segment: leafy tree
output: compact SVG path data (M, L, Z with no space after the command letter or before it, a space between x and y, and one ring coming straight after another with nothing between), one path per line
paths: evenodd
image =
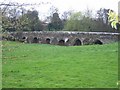
M50 30L54 30L52 29L57 30L62 30L63 29L63 25L61 19L59 18L59 14L58 13L54 13L51 19L51 23L48 24L49 31Z
M33 31L38 30L36 31L41 30L43 29L42 24L42 23L39 19L38 14L39 13L35 10L30 11L25 9L24 7L23 9L23 6L30 5L32 4L25 4L13 3L15 2L11 3L12 2L5 4L7 3L4 3L0 4L0 9L2 13L2 27L3 29L1 30L6 31L27 31L25 30L29 31L28 30L32 31L33 29Z
M58 13L58 8L54 7L56 6L51 6L49 10L49 16L47 16L46 21L50 23L51 23L51 19L52 19L54 13Z
M65 26L65 30L72 30L76 31L80 30L80 21L83 17L81 12L75 12L77 13L72 13L70 17L67 21Z
M70 30L74 31L72 30L77 31L112 31L112 29L108 23L105 23L104 20L106 21L107 20L106 16L107 18L107 13L106 11L103 15L102 11L100 12L99 13L99 17L97 18L93 18L92 15L93 15L92 12L93 11L87 10L84 14L80 12L76 12L72 13L66 22L65 27L64 29L66 30Z
M94 30L96 31L100 31L100 32L102 31L105 32L103 31L108 32L114 32L114 31L110 25L108 21L108 13L110 9L101 8L97 11L96 16L95 18L94 16Z
M8 8L5 12L3 7L2 9L1 7L2 11L2 25L3 31L7 30L8 31L13 31L17 30L18 26L17 28L18 24L18 19L20 15L19 16L20 12L19 8L11 7L12 8ZM3 14L3 12L4 12L4 13Z
M3 31L33 31L38 30L36 31L41 30L42 30L42 25L40 19L39 21L38 12L36 11L26 11L26 10L22 8L17 8L16 7L12 8L7 9L7 11L2 14L2 25Z
M28 29L29 27L28 31L30 28L30 31L39 31L43 30L42 22L39 20L38 13L36 10L32 10L34 11L29 11L21 17L25 18L23 17L27 18L24 20L27 20L28 24L27 25Z
M48 26L48 30L50 31L54 29L53 25L51 24L53 23L49 23Z
M71 10L63 12L62 16L61 17L62 24L64 29L65 29L65 26L67 21L70 17L73 12L73 10Z
M19 18L22 14L23 12L24 14L25 10L24 8L24 12L22 6L17 3L10 3L6 4L0 4L4 6L0 7L1 8L2 16L2 30L5 31L19 31L21 26L20 27L20 22Z

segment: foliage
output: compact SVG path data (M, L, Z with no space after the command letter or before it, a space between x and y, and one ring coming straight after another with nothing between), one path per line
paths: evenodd
M67 21L65 27L66 30L71 30L78 31L80 28L80 21L83 17L81 12L75 12L77 13L72 13L71 15Z
M118 74L118 45L117 43L101 45L77 46L72 46L68 47L64 46L42 45L38 44L27 44L15 42L5 42L7 41L3 42L3 46L2 65L3 63L2 72L2 84L3 88L117 88Z
M72 13L68 19L67 21L66 19L66 22L64 26L65 30L69 30L82 31L104 31L108 32L110 31L114 32L113 31L111 27L108 23L108 13L109 9L101 9L97 11L96 17L91 16L93 15L92 11L88 10L83 14L82 12L76 12Z
M114 12L110 10L109 11L108 15L109 15L108 19L111 24L112 28L113 28L117 29L118 17L118 15Z
M38 31L43 29L43 27L41 21L39 20L38 13L36 10L26 10L26 9L21 6L23 5L14 5L14 3L10 4L8 5L10 6L5 5L4 7L0 7L0 8L2 12L2 25L3 31Z
M3 31L7 30L8 31L14 31L18 28L16 27L19 26L18 21L18 17L20 13L20 7L16 8L18 7L14 7L8 8L7 6L2 8L1 7L2 16L1 14L2 18L2 25ZM6 10L5 11L5 9L6 9Z
M109 9L102 8L96 12L96 16L94 16L91 10L87 9L85 13L81 12L73 12L73 10L71 10L63 12L61 19L60 16L58 12L58 8L52 6L49 11L50 14L45 21L41 21L38 16L38 11L34 10L27 10L20 5L15 3L11 3L9 4L0 4L1 5L6 5L1 7L0 8L0 9L2 13L2 25L3 31L40 31L45 29L46 30L48 29L49 31L56 30L54 31L61 30L67 30L72 31L70 30L77 31L98 31L102 32L103 31L109 32L113 32L115 31L111 28L119 29L120 24L118 24L118 19L117 15L111 13L114 13L110 11L113 11ZM108 24L111 23L112 27ZM47 23L46 21L47 19Z
M28 11L26 14L22 15L23 20L22 20L25 25L24 24L25 28L24 30L37 31L41 31L43 27L41 21L39 19L38 14L39 13L35 10L31 11ZM26 20L27 24L27 26L24 22L24 20ZM30 29L25 29L28 28ZM24 19L24 18L25 18L26 19Z
M55 30L62 30L63 29L63 25L61 19L59 18L59 14L57 13L53 13L53 16L51 18L51 23L48 24L48 29L50 30L54 29Z

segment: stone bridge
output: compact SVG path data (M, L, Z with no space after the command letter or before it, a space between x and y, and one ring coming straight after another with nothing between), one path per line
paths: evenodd
M35 31L33 32L9 32L7 38L9 38L11 40L15 40L28 43L40 43L45 44L60 45L72 46L77 45L82 45L97 44L101 44L99 45L109 43L116 42L120 41L118 38L119 35L120 37L120 33L115 33L99 32L78 32L62 31Z

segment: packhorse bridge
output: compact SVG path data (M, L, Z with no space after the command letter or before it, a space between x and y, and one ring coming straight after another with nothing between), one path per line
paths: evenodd
M105 44L114 42L118 42L119 41L118 37L120 36L120 33L115 33L99 32L76 32L70 31L72 32L68 31L36 31L32 32L9 32L6 37L2 37L8 39L8 40L19 41L29 43L34 43L45 44L60 45L70 46L83 45L99 44L102 45L100 44Z

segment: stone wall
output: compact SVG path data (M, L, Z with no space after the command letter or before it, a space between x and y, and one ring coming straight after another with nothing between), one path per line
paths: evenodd
M12 40L17 40L22 42L31 43L39 43L46 44L61 45L71 46L76 45L82 45L97 44L104 44L108 43L117 42L119 41L118 36L120 36L120 34L118 33L114 33L98 32L77 32L61 31L56 31L58 32L54 31L37 31L33 32L9 32L7 38L10 38Z

